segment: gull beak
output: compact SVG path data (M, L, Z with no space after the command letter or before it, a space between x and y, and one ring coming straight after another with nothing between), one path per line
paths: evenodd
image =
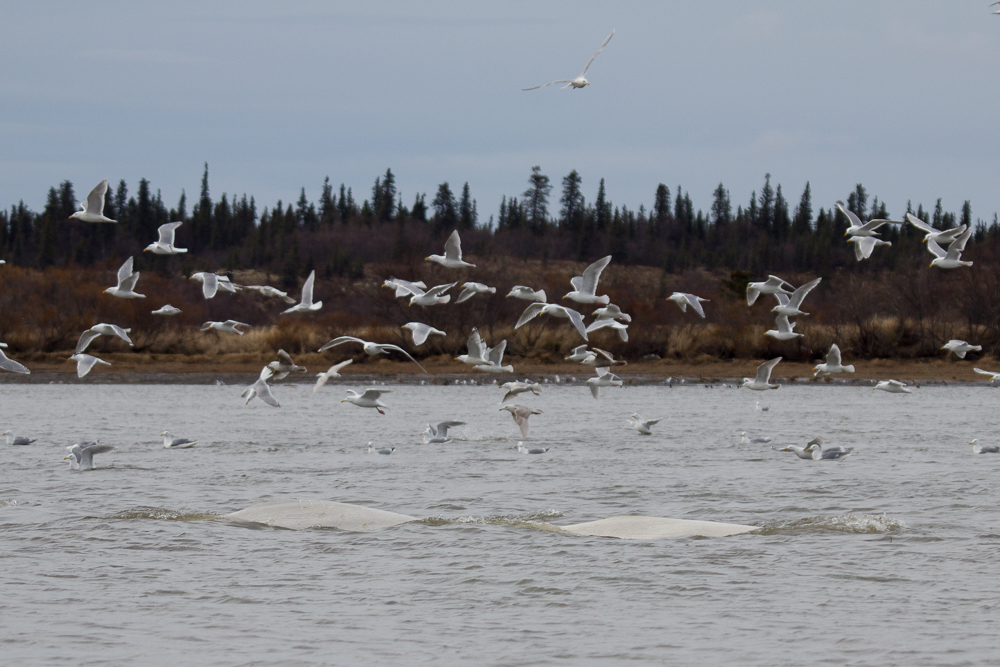
M63 460L66 460L70 458L70 456L68 455L63 457Z
M341 403L345 402L347 399L345 398L346 399L342 399Z
M925 237L922 241L922 243L927 243L928 239Z

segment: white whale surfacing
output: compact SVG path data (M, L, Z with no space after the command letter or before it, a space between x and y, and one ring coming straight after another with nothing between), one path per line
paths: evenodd
M333 528L346 531L372 531L421 520L411 516L349 504L321 500L290 499L267 502L225 515L225 519L296 530L312 528ZM694 536L717 537L736 535L758 530L756 526L645 516L623 516L564 526L547 526L570 535L609 537L624 539L651 539Z

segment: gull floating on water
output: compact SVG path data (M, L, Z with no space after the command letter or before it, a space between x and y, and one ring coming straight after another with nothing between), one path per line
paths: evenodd
M747 286L747 302L749 306L752 306L760 294L791 294L784 287L785 285L794 290L794 287L782 279L776 276L770 275L766 281L760 282L750 282Z
M282 348L277 351L278 360L270 362L267 366L274 371L274 379L279 381L283 379L293 372L308 372L305 367L296 365L290 356Z
M376 453L382 455L391 455L395 451L395 447L386 448L382 448L375 450L373 450L372 442L368 442L366 453L369 454Z
M923 221L911 214L907 213L906 216L908 222L914 227L925 233L924 242L928 242L932 240L940 245L948 245L958 237L963 234L967 227L964 224L948 230L940 230Z
M102 445L99 440L95 442L77 443L66 448L70 453L63 460L70 459L70 465L71 469L84 470L89 470L93 468L93 455L112 451L116 448L110 445Z
M873 387L873 391L878 390L885 391L889 393L912 393L912 389L903 383L896 380L889 379L891 380L884 380L879 382Z
M134 291L137 282L140 276L140 272L133 272L133 258L129 257L118 270L117 277L117 285L104 290L104 292L119 298L145 298L145 295L139 294Z
M517 452L524 454L530 454L534 455L543 454L550 450L547 448L526 448L521 440L519 441L517 447Z
M782 448L776 448L776 451L789 451L795 453L799 458L807 460L838 460L850 455L854 448L834 447L824 450L822 446L823 440L821 437L817 437L808 443L806 447L799 447L794 445L790 445Z
M590 66L594 60L613 37L615 31L613 30L587 62L580 75L573 79L569 80L559 80L551 81L545 84L522 89L520 90L525 91L537 89L560 83L566 83L567 85L562 87L563 89L571 87L575 89L583 88L591 84L586 78L586 74Z
M445 242L445 255L431 255L425 258L425 261L430 261L435 262L447 268L475 267L475 265L462 260L461 240L458 231L455 229Z
M97 363L98 364L110 366L110 363L88 354L78 353L69 357L69 360L77 362L77 373L79 378L85 377Z
M755 405L755 411L769 411L769 406L761 406L760 401L757 401Z
M267 381L273 374L272 368L264 366L261 371L258 379L241 393L241 398L245 398L245 405L248 405L251 400L255 397L259 398L265 403L273 407L280 408L280 404L273 395Z
M353 359L348 359L337 364L333 365L325 372L317 373L317 380L312 393L315 393L326 384L329 379L336 377L341 377L338 370L352 363Z
M974 367L973 370L977 373L982 375L986 375L990 376L990 383L992 384L1000 381L1000 372L989 371Z
M190 448L199 442L182 438L173 438L169 431L165 431L160 434L164 439L162 447L169 449Z
M968 261L962 261L961 256L973 231L971 226L964 233L949 244L946 252L935 240L927 240L928 249L936 258L930 263L931 268L936 266L943 269L955 269L955 268L972 266L974 262Z
M973 454L1000 453L1000 446L995 445L987 446L980 446L978 439L974 439L969 443L972 447Z
M771 389L777 389L781 386L777 384L770 384L770 377L774 367L783 359L780 356L763 363L757 368L756 378L744 378L741 387L761 391Z
M465 425L465 422L457 421L446 421L439 423L436 427L428 423L427 428L422 434L424 444L441 444L449 442L453 439L448 436L448 429Z
M166 304L160 308L151 312L151 314L158 315L167 316L171 316L176 315L182 312L181 309L174 307L170 304Z
M637 413L631 414L631 426L641 434L646 435L652 435L651 426L660 422L663 418L648 420L643 420L641 416Z
M423 372L427 372L413 357L399 346L391 344L379 344L351 336L341 336L330 341L322 346L318 352L322 352L337 346L348 343L358 343L362 344L364 352L371 356L382 354L388 354L389 350L401 353L418 366Z
M282 291L272 286L246 285L241 289L254 291L266 297L273 297L282 299L287 304L291 305L296 303L295 299L288 296L287 292Z
M772 438L768 437L759 437L749 438L745 431L740 433L740 445L757 444L766 444L772 441Z
M805 297L821 282L822 278L818 278L803 285L795 290L790 296L782 293L777 293L774 295L778 301L778 305L772 308L772 312L789 317L809 314L800 310L800 307Z
M571 284L574 289L563 297L584 304L598 304L605 305L609 304L610 299L607 295L597 296L596 291L600 276L611 260L612 256L608 255L587 267L581 276L571 278Z
M224 322L208 321L203 324L200 330L205 331L212 329L222 332L234 333L242 336L245 332L237 328L241 325L250 329L251 325L233 320L228 320Z
M315 270L313 270L307 278L304 283L301 291L300 302L283 311L282 314L306 312L312 312L317 311L322 308L323 302L321 301L313 302L313 297L315 278Z
M496 287L491 287L482 283L474 282L466 282L462 285L463 289L455 302L457 304L462 303L477 294L492 294L496 293Z
M125 342L130 346L134 346L128 334L132 329L125 329L113 324L101 323L94 326L82 333L75 349L75 353L79 353L84 352L93 340L102 335L116 336Z
M200 282L202 286L203 295L205 299L213 299L219 290L233 292L237 292L237 286L231 283L230 279L226 276L221 276L213 273L205 272L198 272L190 276L190 279Z
M779 314L776 318L776 323L777 329L767 330L764 334L778 340L790 340L799 337L803 337L804 334L794 332L795 322L790 322L787 315Z
M606 367L599 367L595 369L597 375L586 380L592 394L595 399L599 399L599 391L600 387L612 387L610 386L621 387L624 382L616 375L610 372L610 368Z
M564 307L559 305L537 302L529 305L519 319L514 328L517 329L540 314L545 314L554 317L570 320L578 332L584 340L589 340L585 325L584 326L583 317L578 311Z
M10 372L25 374L30 374L30 370L22 364L7 357L1 349L0 352L0 369ZM1 347L7 347L4 343Z
M671 296L666 299L672 301L685 313L689 304L697 314L704 319L705 317L705 312L700 302L704 301L707 302L710 300L688 293L673 292Z
M605 318L596 320L586 327L586 331L588 334L601 329L608 328L615 330L623 342L629 342L628 329L629 325L609 318Z
M544 290L534 290L528 286L518 285L512 288L506 296L506 299L512 297L524 300L541 302L543 303L547 302L547 297Z
M411 331L414 346L419 346L424 344L430 335L434 335L447 336L446 332L437 329L428 325L418 322L410 322L401 326L401 328Z
M500 401L501 405L521 394L529 391L536 395L541 394L541 385L537 383L531 383L527 380L523 382L514 381L508 382L499 387L507 392Z
M162 225L158 229L159 240L148 245L144 250L155 254L164 255L175 255L189 252L184 248L178 248L174 246L176 229L180 227L184 222L172 222Z
M390 393L392 390L382 389L366 389L362 394L358 394L356 391L348 389L350 395L344 398L341 402L349 402L363 408L373 408L383 415L386 413L381 409L389 407L378 400L383 393Z
M982 345L974 345L970 344L965 341L956 339L953 339L944 344L941 349L954 353L958 358L963 359L969 351L982 351Z
M108 188L108 181L106 177L88 194L86 202L81 203L81 210L76 212L70 216L70 219L77 219L84 222L97 223L117 223L117 220L113 220L104 216L103 213L105 198Z
M834 342L829 349L825 363L819 364L814 367L814 376L845 372L854 373L855 369L853 365L843 365L842 362L841 352L838 346Z
M508 411L519 428L523 438L527 437L529 426L528 421L531 415L536 414L542 414L543 410L530 408L526 406L516 404L514 405L506 405L500 408L500 411Z
M14 446L26 446L36 442L37 439L30 439L26 437L20 436L15 437L10 429L1 434L6 437L6 444Z

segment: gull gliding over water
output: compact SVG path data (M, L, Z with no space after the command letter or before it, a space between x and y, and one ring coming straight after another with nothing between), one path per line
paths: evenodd
M84 222L97 223L117 223L117 220L113 220L104 216L103 213L105 198L108 188L108 181L106 177L88 194L86 202L81 203L81 210L76 212L70 216L70 219L77 219Z
M597 287L601 274L610 262L613 256L609 255L589 265L583 272L583 275L571 278L571 284L574 290L566 294L563 298L568 298L578 303L607 305L611 301L608 295L596 296Z
M391 350L401 353L418 366L423 372L427 372L411 355L397 345L389 344L379 344L351 336L341 336L330 341L322 346L318 351L322 352L337 346L348 343L361 343L364 351L371 356L379 354L387 354Z
M747 300L748 306L752 306L760 294L791 294L783 287L786 285L791 289L795 289L791 285L779 277L771 275L766 281L760 282L750 282L747 286Z
M644 435L652 435L651 426L656 424L662 420L662 419L643 420L641 416L637 413L631 414L631 426L641 434Z
M0 369L10 372L25 374L30 374L30 370L22 364L9 358L0 349Z
M274 373L274 379L279 381L283 379L293 372L308 372L305 367L296 365L290 356L282 348L277 351L278 360L270 362L268 366Z
M536 414L543 414L542 410L530 408L526 406L514 404L516 405L507 405L500 408L500 411L508 411L519 428L523 438L527 436L529 429L528 421L531 415Z
M597 375L588 379L587 383L594 399L599 399L599 387L609 387L614 386L619 387L623 385L623 381L616 375L610 372L610 369L606 367L599 367L595 369Z
M104 290L104 292L119 298L145 298L145 295L139 294L134 291L137 282L140 276L140 272L133 272L133 258L129 257L118 270L117 277L117 285Z
M148 251L160 255L175 255L189 252L184 248L178 248L174 246L176 229L181 226L184 222L172 222L159 226L158 231L159 237L157 241L150 244L144 249L144 252Z
M305 281L302 288L301 295L301 299L299 303L288 308L281 314L318 311L323 305L322 301L313 302L313 295L315 279L315 270L313 270Z
M889 379L891 380L884 380L879 382L873 387L873 391L878 390L884 391L890 393L912 393L912 389L903 383L896 380Z
M504 384L499 387L507 391L499 403L503 404L521 394L529 391L536 395L541 394L541 385L537 383L512 381Z
M82 353L77 353L68 358L77 363L77 373L79 378L85 377L97 363L98 364L110 366L110 363L88 354Z
M855 369L853 365L843 365L842 362L841 352L838 346L834 342L828 352L825 363L819 364L814 367L814 376L845 372L854 373Z
M673 294L666 299L672 301L680 308L681 311L686 313L687 308L690 304L692 308L700 317L705 318L705 312L700 302L704 301L707 302L710 300L688 293L673 292Z
M246 399L245 406L255 397L259 398L265 403L273 407L280 408L280 404L273 395L267 381L273 374L272 368L264 366L261 371L258 379L241 393L241 398Z
M401 326L401 328L411 331L414 346L419 346L424 344L430 335L434 335L447 336L446 332L437 329L428 325L418 322L410 322Z
M990 376L990 385L1000 381L1000 372L996 372L984 370L974 366L973 370L977 373L982 375L986 375Z
M465 425L465 422L457 421L446 421L438 424L436 427L428 423L427 428L422 434L424 444L441 444L449 442L453 439L448 436L448 429Z
M430 261L435 262L447 268L475 267L476 265L463 261L462 256L461 241L457 230L454 230L445 243L445 255L432 255L425 258L425 261Z
M312 393L315 393L326 384L329 379L336 377L341 377L338 370L352 363L353 359L348 359L337 364L333 365L325 372L317 373L317 380Z
M363 408L373 408L383 415L386 413L381 409L389 407L382 403L379 399L382 394L391 392L391 390L366 389L362 394L358 394L356 391L348 389L350 395L344 398L341 402L349 402Z
M944 344L941 349L954 353L959 359L964 359L967 353L971 351L982 351L982 345L972 345L963 340L953 339Z
M783 359L780 356L763 363L757 368L756 378L744 378L741 387L761 391L771 389L777 389L781 386L777 384L770 384L770 377L774 367Z
M164 439L163 444L163 448L171 449L190 448L199 442L183 438L173 438L169 431L165 431L160 434Z
M80 442L66 448L70 453L63 460L70 459L70 465L71 469L84 470L89 470L93 468L93 456L97 454L109 452L115 449L112 445L100 444L100 440L95 442L81 443Z
M534 90L556 84L563 83L568 84L562 88L572 88L578 89L592 84L586 78L586 74L590 66L594 60L609 42L613 36L615 31L613 30L587 62L580 75L573 79L567 80L559 80L551 81L545 84L522 89L522 91Z
M550 304L539 302L535 302L528 306L519 319L514 328L517 329L540 314L545 314L554 317L570 320L578 332L584 340L589 340L585 324L584 326L583 317L578 311L555 304Z

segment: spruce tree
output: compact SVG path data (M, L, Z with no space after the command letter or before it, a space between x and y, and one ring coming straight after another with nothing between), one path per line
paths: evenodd
M720 230L726 228L731 221L732 217L732 212L729 192L724 187L723 183L720 182L713 194L712 217L712 221Z
M473 208L469 185L467 181L463 186L461 198L459 204L459 229L466 230L474 228L476 222L474 217Z
M523 194L523 198L527 201L524 205L526 209L527 222L532 230L537 234L543 234L546 230L548 218L548 197L551 191L551 185L548 177L541 173L539 165L532 167L532 172L528 180L530 186Z
M611 218L611 204L606 200L605 179L601 178L597 195L595 202L595 218L597 231L604 232L608 229Z
M332 225L337 214L335 198L329 176L327 176L324 181L320 197L319 216L319 221L322 225L327 226Z
M560 227L573 233L577 233L581 230L584 207L584 200L581 190L582 180L576 170L572 170L563 180L563 193L561 199L562 207L560 213Z
M455 198L447 182L440 184L435 198L431 204L435 212L434 217L434 226L436 234L457 228L458 220L457 210Z
M793 227L792 231L794 236L803 236L808 235L811 231L812 214L811 195L811 187L809 182L807 181L794 215Z

